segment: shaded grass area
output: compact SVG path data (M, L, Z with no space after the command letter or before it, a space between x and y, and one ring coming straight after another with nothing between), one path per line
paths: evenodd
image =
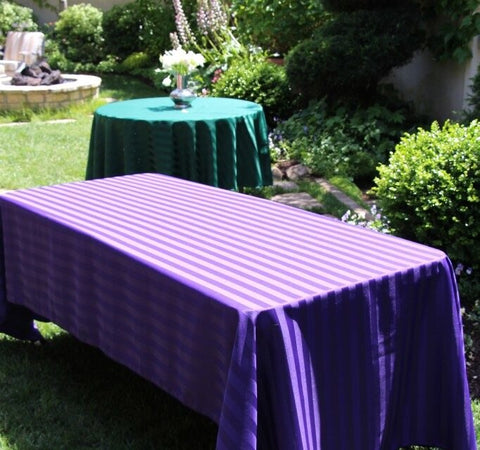
M187 409L160 389L104 356L100 351L81 343L56 326L47 323L41 327L48 341L42 346L16 341L0 334L0 449L5 450L98 449L107 450L160 449L169 450L214 449L217 427L212 421Z
M157 387L106 357L98 350L80 342L53 324L39 324L47 342L44 346L21 342L0 334L0 450L90 450L214 450L217 427L211 420L188 409ZM477 435L480 431L480 401L474 401L472 405L474 412ZM429 447L408 447L417 450Z

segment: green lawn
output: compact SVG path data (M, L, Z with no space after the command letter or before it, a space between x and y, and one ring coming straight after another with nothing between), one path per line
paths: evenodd
M79 342L52 324L46 324L40 327L47 339L47 345L39 346L14 340L0 334L0 450L81 450L86 449L113 450L170 450L214 449L217 427L213 422L193 412L148 382L107 358L100 351Z
M131 98L152 97L165 94L134 79L115 76L102 78L101 99L64 111L53 112L47 111L32 114L27 111L11 113L4 112L0 114L0 189L13 189L75 181L84 179L87 159L89 138L93 111L108 99L113 98L120 100ZM31 121L25 125L19 122L27 118Z
M10 127L0 125L0 189L12 189L42 185L48 185L84 179L88 152L89 134L92 120L90 116L83 116L72 122L62 123L55 122L51 123L34 122L27 125L18 125Z

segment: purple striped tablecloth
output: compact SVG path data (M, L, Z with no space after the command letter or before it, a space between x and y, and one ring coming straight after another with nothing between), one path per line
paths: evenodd
M452 267L444 252L265 200L157 174L139 174L10 192L0 197L3 241L0 280L0 325L8 323L8 305L20 305L51 320L170 393L191 408L212 418L219 426L217 449L240 449L395 450L406 444L432 445L451 450L471 450L476 448L465 368L459 301Z

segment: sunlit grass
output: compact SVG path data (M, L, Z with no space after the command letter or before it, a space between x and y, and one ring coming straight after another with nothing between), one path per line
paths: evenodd
M90 133L93 111L112 99L120 100L165 95L157 90L135 79L115 76L103 77L100 98L62 110L57 110L2 112L0 116L0 189L13 189L81 180L85 178Z
M27 125L9 126L0 126L0 189L13 189L81 180L85 178L85 174L89 142L89 136L92 120L91 116L84 116L67 123L58 123L32 122Z

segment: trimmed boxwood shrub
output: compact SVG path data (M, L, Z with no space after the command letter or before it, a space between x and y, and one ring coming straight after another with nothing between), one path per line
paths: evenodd
M446 121L442 128L437 122L433 123L430 130L420 129L414 134L406 134L396 148L388 164L380 167L375 189L380 207L388 218L394 233L444 250L452 260L456 266L471 268L470 272L480 278L480 254L478 247L480 232L480 122L474 121L467 126Z
M54 27L54 38L58 46L60 52L64 55L66 59L72 62L91 63L98 63L103 58L103 36L102 21L103 15L102 11L89 4L81 3L70 7L60 13L59 18Z
M380 80L388 74L393 67L402 65L409 61L414 51L420 47L423 41L423 33L420 28L419 15L414 9L400 8L385 8L372 11L363 10L340 14L333 20L318 30L312 38L301 43L290 52L286 61L286 70L292 88L301 94L306 102L312 99L319 99L325 96L333 98L357 98L361 101L368 101Z
M273 127L276 118L286 118L292 113L294 106L294 101L287 81L285 72L283 67L261 59L253 60L244 60L240 59L235 61L221 76L216 75L217 80L212 85L212 96L236 98L252 101L261 104L264 109L268 124Z

